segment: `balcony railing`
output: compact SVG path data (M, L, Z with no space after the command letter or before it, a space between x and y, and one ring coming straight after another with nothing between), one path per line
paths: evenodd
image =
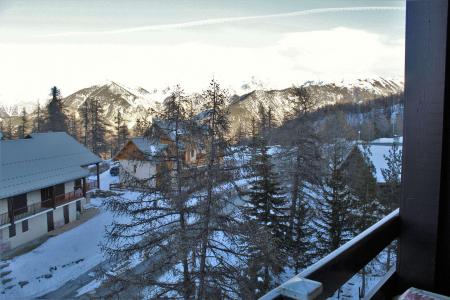
M35 203L28 205L25 207L16 208L13 210L14 220L19 220L38 213L53 207L53 203L52 199L47 199L47 200ZM3 225L11 223L10 217L8 212L7 212L0 215L0 225Z
M325 299L331 297L336 291L365 266L398 237L400 232L400 224L399 211L398 209L393 212L348 242L285 283L266 294L259 300L284 299ZM394 276L394 272L390 271L380 284L376 285L376 291L369 292L372 296L383 289L390 277Z
M14 220L19 220L38 213L47 209L62 205L72 201L83 197L83 193L82 189L78 189L74 191L60 195L55 196L54 202L51 198L46 200L28 205L24 207L17 208L13 210ZM0 226L11 223L9 211L4 213L0 214ZM97 181L88 181L87 184L87 190L91 190L97 187Z
M10 223L9 213L4 213L0 214L0 226L6 224Z
M98 188L98 181L96 180L88 180L86 181L87 185L87 190L90 190Z
M83 197L83 194L82 189L80 189L78 190L64 194L55 196L55 206L59 206L72 201Z

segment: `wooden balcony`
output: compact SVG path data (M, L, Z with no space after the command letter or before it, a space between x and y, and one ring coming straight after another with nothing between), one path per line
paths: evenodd
M15 208L12 212L10 211L0 214L0 226L3 225L9 224L13 221L22 219L48 209L53 209L57 206L60 206L70 202L84 197L83 189L80 187L74 191L59 195L54 196L54 199L50 198L33 204L28 205L23 207ZM92 190L98 188L98 180L86 180L86 191Z
M17 208L12 212L13 220L19 220L33 215L46 210L53 207L53 203L52 199L48 199L44 201L31 204L24 207ZM8 212L0 215L0 225L10 224L11 222L11 214Z
M78 190L67 193L60 195L55 196L55 206L60 206L70 202L77 199L84 197L82 189L78 189Z
M9 213L8 212L0 214L0 226L3 225L11 223L10 222L10 220Z

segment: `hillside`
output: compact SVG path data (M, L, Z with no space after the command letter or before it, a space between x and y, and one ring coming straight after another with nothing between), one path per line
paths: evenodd
M126 121L129 129L133 128L136 120L159 110L163 102L170 94L170 87L162 90L155 89L150 92L142 87L131 88L119 83L112 81L102 85L96 85L79 90L62 99L66 111L71 115L79 116L79 107L89 98L99 100L102 104L108 120L112 122L119 111ZM351 103L364 103L378 98L401 93L403 89L403 82L378 78L372 79L358 80L354 82L327 83L319 82L307 82L305 86L309 93L314 98L316 105L316 109L329 105ZM242 95L230 94L229 107L232 135L239 129L249 131L252 118L259 120L258 109L261 104L266 110L271 109L276 124L280 125L286 114L292 112L292 103L295 87L290 87L278 90L272 89L265 89L261 84L254 86L260 88ZM203 100L200 92L187 95L192 104L189 108L195 113L200 113L203 108ZM13 106L0 105L0 119L4 119L10 116L17 116L21 110L21 104ZM31 112L29 117L33 119L35 113Z

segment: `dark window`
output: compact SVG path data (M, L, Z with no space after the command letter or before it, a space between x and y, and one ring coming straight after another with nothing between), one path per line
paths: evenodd
M55 188L55 196L61 195L65 194L65 187L64 183L56 185L55 184L54 190Z
M9 236L10 238L15 236L16 234L16 229L15 224L13 224L9 226Z
M82 180L80 179L76 179L75 182L74 186L74 190L77 190L82 188Z
M41 189L41 206L44 207L51 207L53 206L53 202L51 201L52 197L52 191L53 187L49 187L47 188Z
M81 200L78 200L76 203L76 210L77 212L81 212Z
M26 194L22 194L20 195L19 195L12 197L12 205L14 216L16 216L27 212L27 196Z
M29 228L28 224L28 220L24 220L23 222L22 220L22 232L27 232Z
M69 205L65 205L63 208L63 212L65 224L68 224L70 220L69 217Z
M47 221L48 231L50 231L54 230L54 226L53 211L49 211L48 213L47 211Z

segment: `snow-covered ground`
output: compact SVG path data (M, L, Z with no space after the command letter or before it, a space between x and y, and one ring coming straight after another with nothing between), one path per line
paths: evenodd
M99 246L105 239L105 227L113 222L114 218L113 214L102 206L102 198L92 198L90 205L99 209L99 213L84 223L56 236L49 239L40 246L29 252L7 261L0 261L0 275L7 274L0 278L0 300L7 299L29 299L38 297L59 289L69 281L79 277L103 262L105 258ZM340 298L351 298L358 295L358 289L361 285L361 279L360 275L355 275L343 288ZM78 287L77 294L82 295L99 287L103 281L94 278ZM118 177L111 177L108 171L100 175L101 190L109 190L109 184L116 181ZM230 188L245 188L250 178L237 180L233 186L226 186ZM373 276L367 276L368 283L367 288L371 287L379 278ZM241 157L233 157L243 165L249 160L248 154ZM139 193L126 192L123 196L124 198L135 199ZM270 149L270 154L280 154L280 147L276 146ZM237 198L234 204L242 204ZM243 170L241 175L249 175Z
M101 198L91 198L91 206L99 208L100 212L89 220L72 229L50 238L38 247L28 253L15 257L11 260L0 262L0 266L6 264L8 266L0 270L1 273L6 272L11 272L1 279L10 279L12 280L0 286L0 299L28 299L40 296L45 294L60 287L70 280L78 277L103 261L104 257L99 248L99 244L104 240L104 230L105 226L111 224L113 217L111 212L105 210L101 205ZM109 189L109 184L115 180L108 171L101 174L101 189Z

